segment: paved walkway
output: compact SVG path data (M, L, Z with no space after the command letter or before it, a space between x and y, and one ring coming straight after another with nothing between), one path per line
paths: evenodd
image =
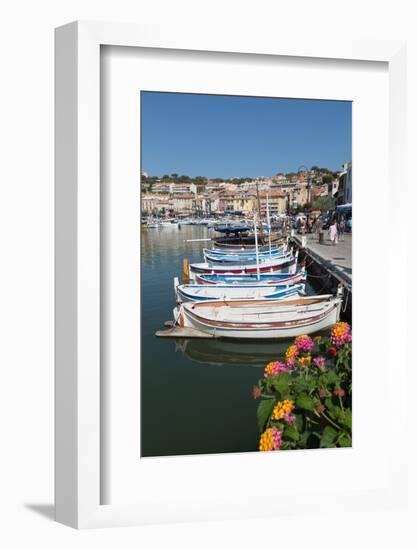
M344 277L351 281L352 279L352 238L351 234L346 235L342 238L345 240L339 240L337 245L332 245L328 237L327 230L324 235L325 239L323 244L319 244L317 239L313 235L309 234L307 236L307 243L306 248L317 255L321 258L326 261L337 271L344 275ZM296 235L297 240L301 245L301 235Z

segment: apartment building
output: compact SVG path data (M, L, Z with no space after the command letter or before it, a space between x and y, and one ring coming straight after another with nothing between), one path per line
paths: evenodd
M270 215L275 214L282 214L286 213L288 201L287 194L281 192L273 191L268 192L260 192L259 197L260 201L261 213L264 218L267 212L267 203L268 201Z
M339 173L339 182L337 194L336 204L338 205L347 204L352 202L352 164L353 163L349 162L344 164L343 168L343 172Z

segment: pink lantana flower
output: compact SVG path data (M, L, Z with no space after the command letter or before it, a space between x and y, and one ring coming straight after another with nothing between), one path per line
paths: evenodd
M281 373L282 372L287 372L291 369L290 368L286 363L278 361L274 361L267 364L264 371L264 378L267 378L271 376L275 376Z
M309 352L313 349L314 345L314 343L312 339L307 335L301 335L296 338L294 343L298 350L298 351L303 352Z
M349 324L345 322L338 322L333 328L331 332L330 338L331 342L334 346L341 347L346 343L352 342L351 328Z
M323 369L325 365L325 361L326 361L324 356L321 355L316 357L313 360L314 363L318 368Z
M296 416L288 413L284 416L284 419L288 424L293 425L295 424L296 420Z

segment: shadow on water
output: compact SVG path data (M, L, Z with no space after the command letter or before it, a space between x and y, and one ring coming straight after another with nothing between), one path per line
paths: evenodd
M263 367L270 361L283 355L288 346L288 341L271 342L265 341L246 341L191 339L175 339L176 347L176 351L182 353L188 358L193 361L210 366L214 365L221 366L231 365L234 366L244 366Z

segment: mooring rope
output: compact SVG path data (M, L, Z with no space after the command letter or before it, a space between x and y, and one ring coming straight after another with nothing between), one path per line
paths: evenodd
M309 273L307 273L307 275L308 277L321 279L325 277L329 277L333 274L329 273L328 273L324 275L313 275Z
M345 301L344 306L342 304L342 312L345 313L347 309L349 297L348 298L348 293L346 293Z
M326 277L325 282L321 288L318 292L319 295L323 289L324 290L326 286L327 282L330 278L332 276L329 272Z

